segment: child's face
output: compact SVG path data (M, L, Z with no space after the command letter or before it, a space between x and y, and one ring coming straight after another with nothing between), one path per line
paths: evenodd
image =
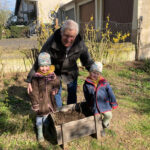
M90 75L91 79L96 80L98 80L100 76L100 73L96 71L92 71L91 73L90 71Z
M42 73L47 73L49 71L50 67L51 66L40 66L39 68Z

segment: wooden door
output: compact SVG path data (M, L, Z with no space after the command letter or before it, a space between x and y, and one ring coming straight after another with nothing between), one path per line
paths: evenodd
M133 10L133 0L104 0L104 20L106 20L106 18L109 14L110 16L110 20L113 21L120 23L127 23L132 22Z
M85 24L89 24L87 25L95 27L95 20L94 22L95 18L95 4L94 0L92 1L87 3L80 6L79 9L79 15L80 13L79 18L80 30L81 34L83 34L85 29ZM93 17L93 21L90 21L91 17Z

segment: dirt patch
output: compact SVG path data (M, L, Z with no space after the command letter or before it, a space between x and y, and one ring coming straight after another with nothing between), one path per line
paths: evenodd
M127 67L130 68L130 67L133 68L142 68L144 64L144 62L142 61L136 61L132 62L126 62Z

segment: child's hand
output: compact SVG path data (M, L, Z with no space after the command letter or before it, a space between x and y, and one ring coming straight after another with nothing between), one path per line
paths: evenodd
M28 83L27 92L29 95L30 93L31 91L32 93L32 87L31 83Z
M51 92L52 95L56 95L58 93L58 89L53 89Z
M34 105L33 104L32 109L34 112L38 112L39 110L39 105Z

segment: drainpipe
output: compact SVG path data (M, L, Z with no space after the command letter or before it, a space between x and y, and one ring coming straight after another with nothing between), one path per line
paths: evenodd
M40 25L39 20L39 10L38 5L38 1L35 1L36 5L36 13L37 19L36 17L37 22L37 26L39 26Z
M137 33L137 37L136 50L135 60L138 61L139 59L140 50L141 38L141 33L142 27L141 27L143 19L143 16L140 16L139 20L138 18L138 24Z

